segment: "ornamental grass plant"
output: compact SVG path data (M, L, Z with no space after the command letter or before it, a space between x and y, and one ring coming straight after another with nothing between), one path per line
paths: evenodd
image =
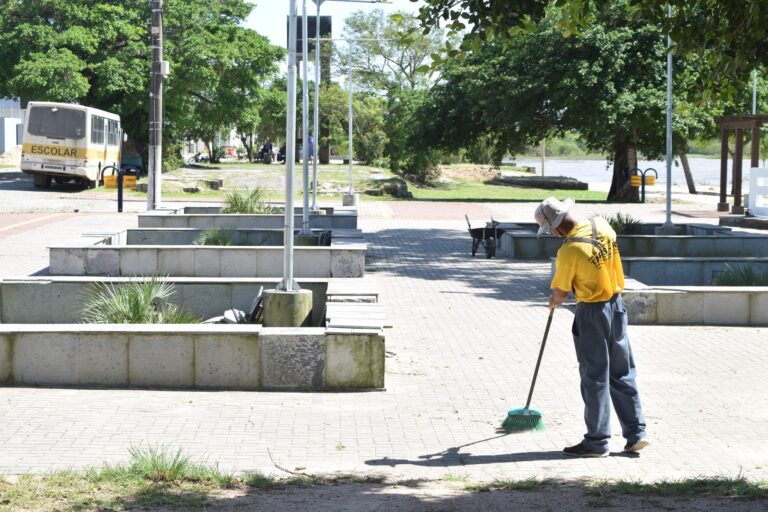
M167 301L174 295L174 286L160 277L152 276L148 280L135 278L126 283L96 283L87 291L81 313L81 320L86 323L107 324L181 324L200 323L201 319L182 310L177 306Z
M268 205L265 201L264 197L265 193L263 188L258 187L234 190L227 193L225 197L225 205L221 212L228 214L266 214L275 213L276 209Z

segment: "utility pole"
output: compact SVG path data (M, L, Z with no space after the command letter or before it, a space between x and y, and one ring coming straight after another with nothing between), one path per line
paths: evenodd
M309 220L309 172L308 161L310 149L308 113L308 74L307 70L308 50L308 31L307 8L307 0L303 0L302 23L302 72L303 76L302 85L302 132L303 144L302 148L303 168L303 198L302 221L302 235L310 235Z
M152 55L150 89L149 136L148 166L147 168L148 180L147 210L152 211L161 207L161 183L163 106L162 102L163 88L163 80L168 71L167 62L163 61L163 25L162 21L163 7L163 0L152 0L151 7L151 35Z
M294 182L296 127L296 76L297 72L296 57L296 41L297 23L296 0L290 0L289 7L289 40L287 78L287 98L286 143L285 209L284 224L284 265L283 280L278 284L277 289L283 291L290 292L300 289L294 278Z

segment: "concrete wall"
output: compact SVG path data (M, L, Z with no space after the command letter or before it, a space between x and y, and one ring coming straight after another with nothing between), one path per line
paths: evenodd
M193 215L179 214L171 212L158 212L139 214L138 219L138 228L199 228L204 229L213 227L243 229L283 229L285 215L271 214L267 215L213 214L197 214ZM335 211L332 215L310 215L309 221L311 229L357 229L357 210L351 210ZM294 226L302 226L302 215L297 215L294 219Z
M152 246L119 247L98 245L87 247L50 247L50 274L68 276L89 275L124 276L162 274L171 276L192 277L283 277L284 249L280 247ZM294 276L302 278L363 277L365 268L365 245L351 243L339 248L331 247L296 247L294 253Z
M260 389L312 390L329 389L379 389L384 387L384 337L378 332L369 331L329 332L321 328L284 329L245 325L1 325L0 330L0 383L10 385L133 387L169 389L183 388L255 390Z
M626 257L622 256L622 264L625 275L646 285L653 286L697 286L706 287L711 285L714 278L725 270L725 265L737 266L751 265L753 269L759 272L768 272L768 258L693 258L685 257L681 258L669 257L647 258ZM551 275L554 275L556 258L550 258L551 266Z
M146 228L144 229L129 229L118 239L118 243L125 239L125 243L119 245L193 245L195 240L206 230L191 228ZM283 246L284 233L282 229L267 230L247 229L232 229L230 233L233 246ZM311 244L300 237L295 237L295 245L309 246L318 244ZM312 230L312 234L316 236L329 231L317 230Z
M201 214L210 215L221 214L222 207L218 206L187 206L174 211L175 214ZM335 208L332 206L327 206L325 207L318 207L319 210L323 212L324 215L330 215L334 213ZM294 212L298 215L303 214L303 206L294 207ZM284 211L281 204L279 205L275 205L274 207ZM339 211L345 211L349 209L340 208Z
M632 289L626 289L622 295L629 314L629 321L633 324L683 325L735 325L768 326L768 287L737 288L733 287L640 287Z
M133 279L126 278L62 277L28 277L30 278L0 280L0 324L39 324L76 323L80 321L85 298L97 282L108 283L118 286ZM196 316L205 319L221 315L228 309L248 310L260 287L273 290L280 280L246 279L227 279L170 278L166 280L174 285L175 293L168 301ZM313 324L322 325L329 279L310 280L300 279L298 285L313 292Z
M669 236L633 235L619 235L617 241L622 257L686 256L691 257L739 257L743 256L768 257L768 236L738 233L717 236L703 235L704 229L690 228L697 235ZM562 243L562 239L549 236L538 238L531 232L519 230L510 230L501 236L499 249L504 252L499 254L514 259L547 259L555 255Z

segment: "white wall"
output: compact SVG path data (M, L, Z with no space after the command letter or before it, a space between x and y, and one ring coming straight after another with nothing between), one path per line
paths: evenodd
M0 154L4 153L15 146L21 143L20 137L20 131L18 127L22 124L22 120L15 118L0 118Z

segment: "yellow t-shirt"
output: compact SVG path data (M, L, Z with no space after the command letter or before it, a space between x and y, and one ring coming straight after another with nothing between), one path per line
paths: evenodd
M624 275L615 233L606 220L601 217L594 217L597 230L597 238L600 248L589 242L566 240L557 253L555 274L551 283L551 288L557 288L564 291L573 291L576 302L597 302L609 300L613 295L622 291L624 287ZM590 220L579 222L568 234L567 238L592 239L592 226Z

